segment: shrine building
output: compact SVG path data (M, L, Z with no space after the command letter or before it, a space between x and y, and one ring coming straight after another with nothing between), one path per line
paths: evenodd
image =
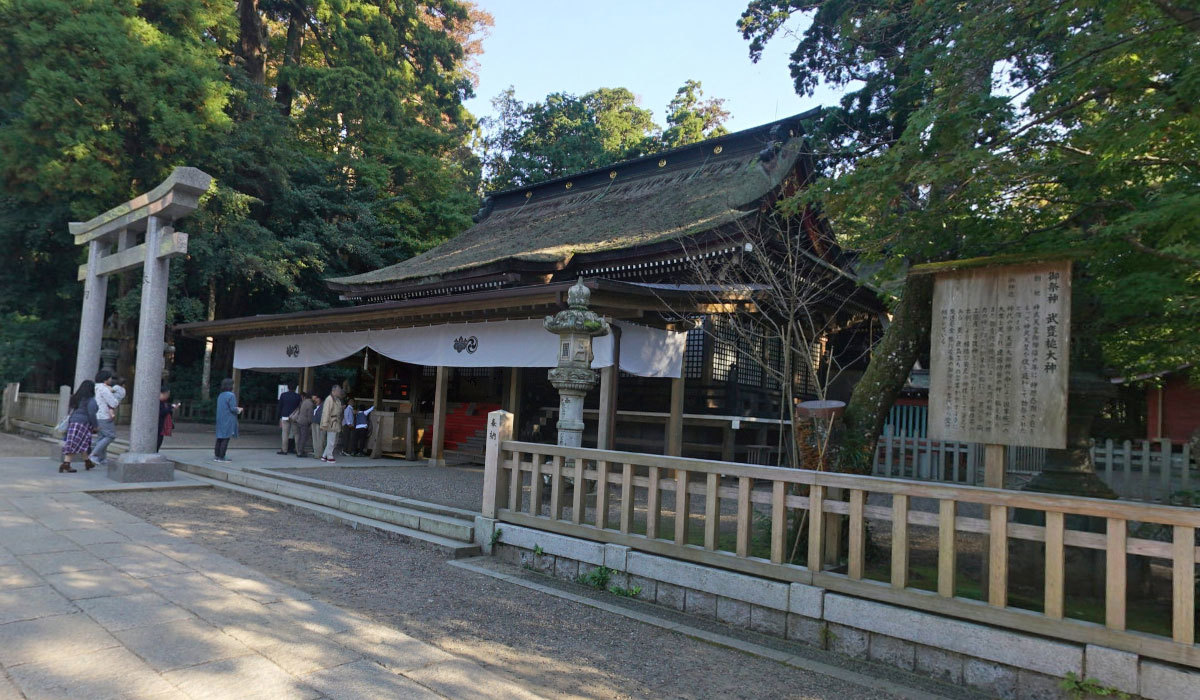
M232 340L235 380L243 371L298 372L302 389L317 390L313 368L338 363L357 372L351 388L357 403L375 404L400 436L408 429L430 463L443 464L447 458L468 461L482 453L481 431L486 412L500 406L514 413L519 438L553 443L558 399L545 374L556 364L556 338L541 327L543 318L565 308L567 289L581 279L590 290L590 309L608 319L614 331L595 340L593 367L601 372L600 385L587 396L585 446L743 461L766 460L782 416L779 386L762 367L783 367L781 343L734 332L733 323L756 318L768 289L746 280L708 278L703 272L744 255L764 225L798 238L816 276L836 293L819 308L800 311L839 317L812 357L795 359L795 396L815 399L819 374L831 357L865 357L872 333L881 334L885 311L876 294L855 281L852 259L838 248L825 223L816 215L780 216L774 203L804 187L813 174L802 127L812 111L750 129L486 197L471 229L422 254L369 273L326 280L352 306L183 324L176 329L188 337ZM851 384L842 382L829 398L843 398Z

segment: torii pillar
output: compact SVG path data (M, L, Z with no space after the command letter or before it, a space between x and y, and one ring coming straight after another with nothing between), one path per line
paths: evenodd
M99 366L105 313L108 276L141 267L143 271L132 407L129 450L108 466L108 477L120 482L173 481L173 464L157 454L158 399L164 362L164 341L170 258L186 254L188 236L172 229L174 221L193 212L212 181L210 176L195 168L179 167L159 186L86 222L71 222L68 227L77 245L88 245L88 262L79 269L79 279L84 282L84 290L74 387L95 375ZM144 244L132 245L144 230Z

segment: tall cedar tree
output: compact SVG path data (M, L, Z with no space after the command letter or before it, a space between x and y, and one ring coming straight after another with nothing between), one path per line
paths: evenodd
M336 303L321 279L387 265L443 241L469 224L479 180L479 164L468 148L475 124L461 103L471 92L478 38L492 19L468 2L331 0L105 0L83 4L64 0L13 0L0 4L0 50L6 70L0 76L0 245L14 254L0 273L0 382L37 376L48 386L72 367L81 286L74 279L81 256L67 232L67 221L86 219L157 184L176 165L192 165L213 174L217 182L198 212L180 225L192 235L189 260L172 266L172 321L318 307ZM115 283L109 305L128 320L137 317L137 285L119 299Z

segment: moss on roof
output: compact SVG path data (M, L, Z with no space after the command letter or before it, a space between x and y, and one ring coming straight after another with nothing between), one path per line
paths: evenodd
M612 179L607 185L574 192L558 191L548 195L546 188L531 188L532 195L519 205L496 210L479 223L448 242L412 258L368 273L327 280L334 288L356 287L402 282L419 283L436 280L439 276L507 260L568 263L573 255L642 246L699 233L752 215L759 201L774 190L792 170L800 153L801 140L798 136L784 143L777 157L764 164L754 152L712 158L691 167L665 168L661 173Z

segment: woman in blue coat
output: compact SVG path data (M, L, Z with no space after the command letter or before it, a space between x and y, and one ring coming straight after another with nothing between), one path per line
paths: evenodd
M231 462L226 457L226 453L230 439L238 436L238 417L243 409L237 406L237 399L233 392L233 381L230 377L221 382L221 392L217 398L216 411L216 441L214 451L214 461L221 462Z

